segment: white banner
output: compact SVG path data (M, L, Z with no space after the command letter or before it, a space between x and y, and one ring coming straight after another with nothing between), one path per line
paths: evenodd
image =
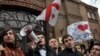
M85 40L89 40L93 38L92 34L90 30L90 27L88 21L80 21L82 22L77 22L72 24L67 27L67 33L72 36L75 41L77 42Z

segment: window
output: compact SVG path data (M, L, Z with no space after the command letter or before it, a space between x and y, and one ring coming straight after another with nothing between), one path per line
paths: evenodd
M87 12L87 15L89 19L96 19L96 17L95 13L91 12Z
M95 19L95 16L92 12L91 16L92 14L92 19Z
M88 18L91 18L90 12L87 12Z

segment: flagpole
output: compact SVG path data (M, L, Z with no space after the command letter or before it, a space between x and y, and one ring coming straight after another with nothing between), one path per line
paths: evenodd
M46 21L42 21L43 23L43 30L45 38L45 46L47 50L46 50L48 53L48 45L49 47L48 42L49 41L47 29L47 25ZM46 0L45 1L45 8L46 6ZM46 54L46 56L47 56L47 55Z
M43 29L45 37L45 42L46 42L45 46L47 50L48 53L48 46L49 48L48 42L49 38L48 37L47 26L47 25L46 21L43 21Z

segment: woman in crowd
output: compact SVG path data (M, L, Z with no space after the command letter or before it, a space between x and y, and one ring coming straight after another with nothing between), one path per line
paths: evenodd
M5 29L4 27L4 31L3 29L0 39L1 37L1 41L2 45L1 43L2 49L0 50L1 52L0 56L24 56L24 55L21 49L20 48L19 42L17 37L14 32L10 27L6 27Z

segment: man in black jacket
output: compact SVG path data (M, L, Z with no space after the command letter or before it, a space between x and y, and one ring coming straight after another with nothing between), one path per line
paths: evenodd
M52 50L54 50L54 51L56 54L57 56L59 52L58 51L58 41L54 38L50 38L49 41L49 45Z
M35 56L56 56L56 53L49 47L50 46L46 47L45 37L42 35L38 38L40 38L38 44L37 42L37 46L35 50Z
M62 52L57 55L60 56L82 56L84 55L78 52L75 52L74 49L74 41L72 37L73 36L67 35L65 35L62 39L63 45L64 43L65 48Z

